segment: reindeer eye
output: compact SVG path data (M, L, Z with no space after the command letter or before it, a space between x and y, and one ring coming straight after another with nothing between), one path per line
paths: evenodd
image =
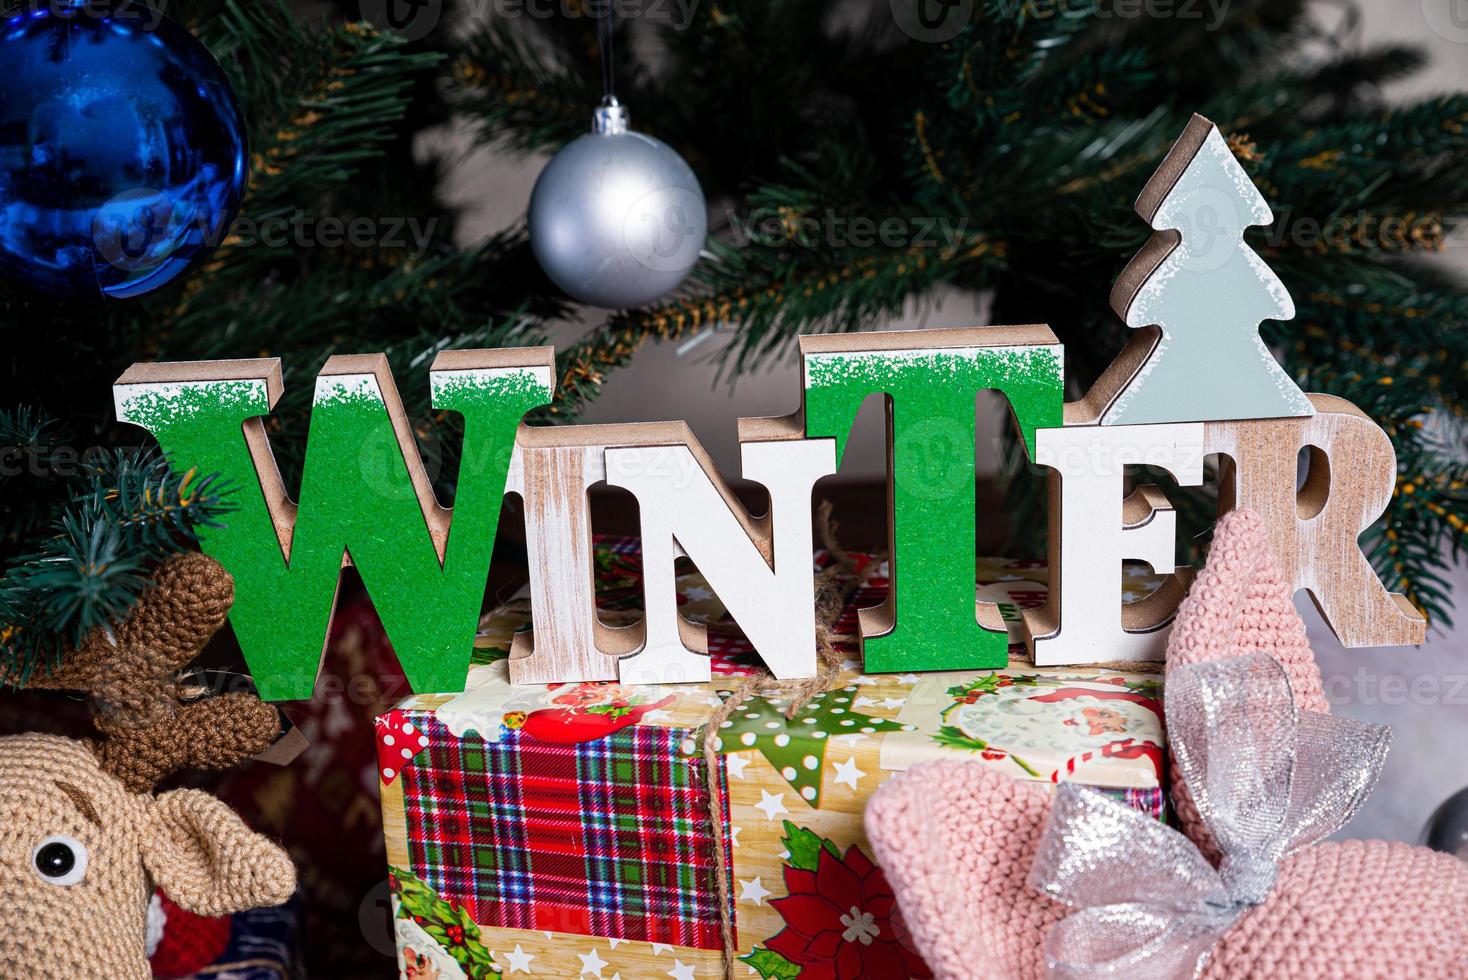
M85 876L88 864L88 854L85 846L73 838L62 835L54 835L43 840L33 851L32 864L37 874L47 883L63 887L73 886L81 882Z

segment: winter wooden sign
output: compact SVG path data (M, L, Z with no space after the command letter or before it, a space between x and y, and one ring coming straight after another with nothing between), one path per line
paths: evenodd
M815 603L810 512L814 483L835 471L833 441L804 439L795 425L746 423L740 426L744 476L769 490L771 512L762 518L751 517L729 489L684 423L521 428L506 489L525 500L527 544L531 552L532 633L517 636L509 661L512 682L525 683L620 679L629 683L695 682L710 677L705 628L683 621L677 612L674 562L683 555L695 562L777 678L810 677L815 669ZM592 485L603 481L634 493L639 505L644 573L644 619L635 626L614 628L603 625L596 616L587 494Z
M686 683L708 678L707 636L677 613L673 564L685 556L697 566L775 676L812 677L817 665L811 503L816 482L839 471L858 408L872 394L885 400L890 595L860 616L862 652L868 672L1006 667L1008 641L996 607L975 597L975 537L980 520L975 493L976 445L976 396L1000 391L1028 455L1049 472L1050 586L1046 607L1025 612L1024 633L1038 665L1158 659L1190 572L1177 566L1173 506L1156 486L1125 492L1129 467L1161 467L1185 487L1203 483L1207 456L1220 460L1220 510L1246 506L1261 513L1292 585L1308 590L1345 645L1421 643L1426 622L1401 596L1388 593L1359 550L1358 537L1384 510L1395 482L1395 455L1384 432L1346 401L1300 392L1258 338L1260 321L1294 316L1283 285L1243 241L1244 228L1272 221L1269 209L1213 125L1197 116L1142 193L1137 210L1156 232L1118 281L1112 304L1137 335L1089 393L1064 404L1063 350L1045 325L804 337L801 406L792 416L739 422L742 475L769 491L769 514L749 514L684 423L528 426L522 418L554 397L554 355L548 348L445 352L428 373L434 408L463 415L464 443L453 508L436 500L385 359L380 354L331 358L316 379L299 501L289 499L263 421L281 395L281 365L275 359L134 365L114 385L118 418L149 430L178 466L219 473L238 488L227 527L205 529L201 545L236 577L233 627L265 699L310 698L318 673L343 565L355 565L416 692L455 692L464 686L504 494L524 501L534 630L515 638L509 672L518 684L620 679L635 684ZM643 619L634 626L610 627L596 615L588 490L602 481L633 493L639 505L644 568ZM1121 601L1121 563L1130 558L1168 577L1160 590L1137 602ZM1310 477L1297 493L1297 458L1311 458Z

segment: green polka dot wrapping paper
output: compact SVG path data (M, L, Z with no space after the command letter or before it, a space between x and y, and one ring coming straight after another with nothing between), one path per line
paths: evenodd
M1073 668L1035 669L1016 652L1006 670L865 676L851 661L835 686L786 719L789 704L777 696L752 696L710 734L707 722L755 664L738 635L716 631L712 683L647 687L602 683L511 687L505 660L512 636L529 621L523 602L486 616L464 692L411 697L378 720L379 762L400 968L404 977L554 976L711 978L724 975L718 876L726 873L739 960L761 978L923 978L930 974L912 947L861 825L866 798L892 775L928 760L955 756L1039 783L1081 780L1162 819L1166 806L1160 775L1165 756L1160 675ZM1020 610L1044 599L1044 563L981 560L979 588L1015 621ZM884 563L857 555L837 633L854 626L856 609L879 600L886 587ZM723 613L695 572L678 583L684 615L718 624ZM636 541L599 541L600 566L635 576ZM710 785L719 787L724 862L718 862L710 805ZM704 738L713 742L715 769L704 763ZM854 636L837 640L854 657Z

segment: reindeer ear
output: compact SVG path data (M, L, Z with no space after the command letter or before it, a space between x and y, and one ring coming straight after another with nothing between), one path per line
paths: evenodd
M296 889L296 871L286 852L266 838L251 831L228 806L208 794L194 790L180 790L159 796L151 805L142 847L144 864L152 879L184 910L210 918L285 903Z

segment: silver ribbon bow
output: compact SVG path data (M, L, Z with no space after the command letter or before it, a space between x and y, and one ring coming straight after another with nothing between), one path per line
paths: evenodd
M1170 751L1223 858L1217 870L1184 834L1096 792L1066 783L1059 790L1030 875L1031 886L1079 910L1053 927L1044 945L1049 976L1066 980L1121 976L1131 980L1179 980L1200 974L1213 947L1244 913L1263 902L1273 890L1281 861L1332 834L1353 816L1374 787L1390 744L1390 728L1296 709L1286 672L1272 657L1263 654L1175 668L1169 672L1165 701Z

